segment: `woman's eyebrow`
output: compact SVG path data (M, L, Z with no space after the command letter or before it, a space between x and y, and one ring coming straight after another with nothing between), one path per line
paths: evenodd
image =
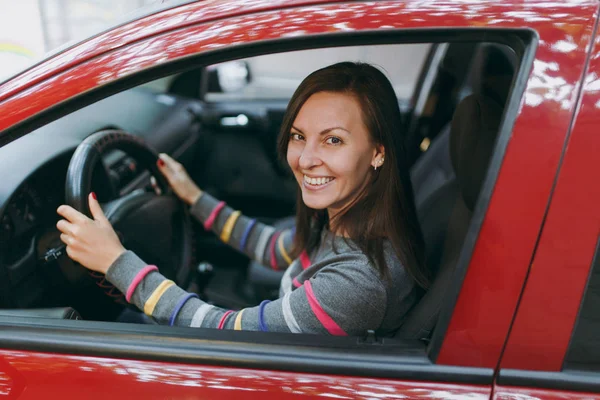
M351 134L352 133L348 130L342 127L338 126L334 127L333 127L325 129L319 133L319 135L323 135L330 132L334 130L342 130L348 133L349 134ZM296 127L294 126L292 126L292 128L302 134L304 134L304 132Z
M338 126L334 127L328 128L320 132L320 135L323 135L330 132L334 130L342 130L348 133L349 134L351 134L351 132L345 128Z

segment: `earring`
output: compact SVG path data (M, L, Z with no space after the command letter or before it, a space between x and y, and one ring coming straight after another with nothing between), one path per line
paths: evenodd
M383 164L384 160L383 158L379 160L376 166L374 166L374 171L376 171L378 167L379 167Z

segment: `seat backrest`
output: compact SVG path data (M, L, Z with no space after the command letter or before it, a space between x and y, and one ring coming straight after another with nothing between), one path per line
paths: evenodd
M506 46L494 44L480 44L474 54L469 68L471 71L459 92L466 94L460 100L470 94L477 94L491 98L503 106L506 102L518 61L515 53ZM450 159L449 133L451 124L451 120L435 135L427 151L421 155L411 168L410 174L416 206L421 215L422 206L426 205L435 191L455 178Z
M456 178L448 181L429 197L420 210L420 220L424 234L429 241L428 246L437 246L441 251L437 256L439 260L427 260L434 270L435 277L430 287L419 302L409 313L405 321L395 336L410 339L421 339L428 338L434 327L441 308L445 302L446 292L452 280L456 265L470 222L472 213L484 179L496 139L503 111L503 106L490 97L479 95L470 95L460 102L453 117L450 130L450 158ZM448 221L445 229L439 227Z

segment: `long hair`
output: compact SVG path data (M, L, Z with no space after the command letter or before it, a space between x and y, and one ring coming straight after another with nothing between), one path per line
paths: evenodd
M391 276L384 255L384 241L389 240L397 256L409 274L420 287L428 288L431 276L425 266L424 254L424 242L417 217L405 153L402 119L395 93L390 82L380 70L366 63L342 62L317 70L304 79L291 98L282 123L278 143L278 154L282 160L286 160L290 131L298 113L306 101L314 94L320 92L330 92L354 95L361 107L363 120L373 143L384 146L385 152L385 161L379 170L372 170L367 185L351 204L335 216L335 228L341 227L350 239L364 252L384 278ZM319 244L322 230L329 224L327 211L311 209L303 203L301 190L298 190L297 199L296 232L294 242L294 256L298 256L302 250L313 251Z

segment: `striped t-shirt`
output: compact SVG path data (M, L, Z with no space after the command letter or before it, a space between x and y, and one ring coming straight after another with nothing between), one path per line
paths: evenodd
M207 229L211 229L225 242L269 268L285 270L280 287L280 297L273 301L264 300L260 305L239 310L228 310L205 303L192 293L187 293L144 262L131 251L127 251L116 260L107 272L107 279L123 292L131 302L161 324L225 329L360 336L370 329L382 336L388 336L400 327L407 312L418 300L418 287L407 273L387 241L384 247L384 255L390 271L390 279L384 280L365 255L349 240L324 231L319 247L310 254L303 252L296 260L290 258L294 229L280 231L245 216L204 193L190 211Z

